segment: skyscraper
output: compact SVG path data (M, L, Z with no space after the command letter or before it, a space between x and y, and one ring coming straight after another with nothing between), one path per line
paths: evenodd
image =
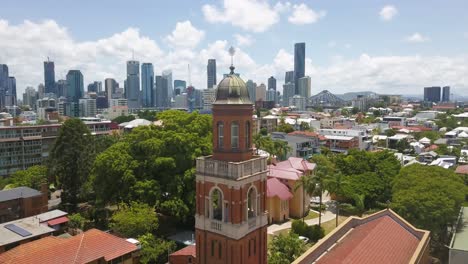
M216 86L217 82L216 77L216 60L214 59L210 59L208 60L207 71L207 88L211 88L215 86Z
M424 101L436 103L440 102L441 96L441 87L425 87L424 90Z
M128 107L131 108L138 108L141 106L140 101L140 74L139 63L138 61L130 60L132 61L127 61L127 76L125 90L125 94L128 101Z
M36 104L38 97L37 91L32 87L27 87L25 90L24 94L23 92L23 105L28 105L31 109L35 110L36 108Z
M81 72L78 70L71 70L67 73L66 77L67 83L67 94L66 92L68 102L72 102L78 104L80 98L83 98L84 92L83 76Z
M298 82L299 78L301 78L305 76L305 43L295 43L294 60L294 76L295 90L295 94L298 94Z
M164 70L162 73L162 77L166 80L167 84L166 85L167 89L167 93L168 101L166 102L171 102L171 100L173 96L173 86L172 75L172 71L170 70ZM170 106L169 104L168 107Z
M9 75L8 70L8 66L5 64L0 64L0 110L4 108L2 107L5 107L5 101L6 93L8 89L9 81L8 79Z
M285 83L294 83L294 71L287 71L285 74Z
M181 94L186 92L186 81L182 80L174 80L174 92L176 95Z
M15 77L9 76L8 79L8 86L7 90L5 94L5 105L8 106L13 106L17 105L16 83L16 81Z
M142 82L142 94L143 96L142 101L142 105L145 107L152 107L155 105L154 100L154 72L152 63L143 63L141 67L142 77L141 84Z
M260 85L256 87L256 97L257 101L266 101L266 88L265 84L261 83L263 84L260 84Z
M449 102L450 100L450 86L444 86L442 92L442 101L445 102Z
M309 98L311 95L311 78L308 76L307 76L300 78L298 81L298 95L299 95L305 98Z
M118 84L115 80L115 79L110 78L106 78L105 81L105 93L107 97L108 101L109 100L113 99L113 95L116 94L118 88Z
M52 93L57 94L56 84L55 81L55 76L54 63L55 62L47 60L49 61L44 61L44 79L45 89L45 93Z
M66 97L67 89L67 81L65 80L58 80L56 83L57 97Z
M246 83L246 85L249 95L249 99L253 102L257 101L256 100L256 82L255 84L252 80L248 80Z
M168 99L167 90L168 92L167 85L167 80L162 76L159 75L155 76L155 82L156 90L155 97L156 107L161 108L165 108L169 107L168 103Z
M272 75L269 79L268 77L268 90L272 89L276 91L276 77L275 79Z
M295 90L295 85L292 83L290 82L283 85L283 89L282 106L289 106L289 100L294 96Z

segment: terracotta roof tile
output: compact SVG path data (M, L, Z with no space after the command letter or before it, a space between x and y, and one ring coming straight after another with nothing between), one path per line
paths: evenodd
M284 200L288 200L292 198L293 196L286 185L282 183L276 178L269 178L267 181L267 197L272 197L277 196L279 199Z
M347 263L372 264L376 263L383 264L389 264L408 263L419 244L419 239L390 217L387 215L363 224L355 228L347 235L335 246L318 260L315 264L330 264Z
M461 165L457 167L455 171L455 173L462 174L468 174L468 165Z
M194 245L190 245L188 246L183 248L177 251L170 254L170 256L191 256L196 257L196 246Z
M88 263L95 260L103 258L106 262L118 257L136 251L137 247L133 244L123 239L96 229L91 229L79 235L69 238L47 237L21 245L6 252L0 255L0 263L19 263L24 264L47 263L51 264L60 263Z

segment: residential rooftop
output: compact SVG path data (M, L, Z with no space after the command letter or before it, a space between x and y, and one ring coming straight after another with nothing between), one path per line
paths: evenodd
M0 191L0 202L1 202L18 199L21 198L27 198L41 195L42 194L38 191L34 189L27 187L19 187L11 189Z

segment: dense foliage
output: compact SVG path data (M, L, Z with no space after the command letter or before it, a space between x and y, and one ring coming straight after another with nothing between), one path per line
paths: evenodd
M280 234L275 236L269 245L268 254L268 264L290 264L302 254L305 250L304 242L298 238L298 235L290 231L287 235Z
M9 181L11 187L17 187L24 186L32 188L37 190L41 190L41 185L48 183L47 172L48 171L46 166L39 165L35 165L25 170L16 171L11 177Z
M316 242L320 239L324 237L325 233L323 228L318 225L316 225L308 226L304 221L298 220L293 220L292 224L291 225L291 231L300 236L308 237L311 242Z
M135 238L142 235L155 231L158 227L158 219L156 214L154 210L151 206L142 203L132 202L131 205L121 204L121 208L112 215L111 220L110 226L113 231L125 237L130 237Z
M148 233L138 237L138 241L140 242L142 247L141 250L141 255L140 262L144 264L150 263L163 264L168 263L168 254L176 250L176 245L174 241L166 241L162 239L156 237L150 233Z
M94 159L94 152L92 143L93 139L87 126L80 119L69 119L63 123L60 129L55 143L50 153L50 157L52 172L57 178L57 181L63 190L62 197L62 202L70 212L75 212L79 201L79 196L82 190L82 186L86 181L90 172L91 166Z
M395 178L393 189L393 198L391 206L398 214L417 227L432 231L432 239L442 245L447 242L447 226L453 223L456 219L461 205L465 198L466 188L461 177L457 175L452 171L436 166L425 166L417 164L403 168Z

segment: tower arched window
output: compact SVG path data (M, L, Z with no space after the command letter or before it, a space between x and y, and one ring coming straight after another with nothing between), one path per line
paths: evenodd
M218 122L217 126L218 138L218 148L220 149L224 148L224 126L223 122Z
M252 186L249 190L247 194L247 214L248 218L252 218L256 216L258 211L257 206L257 193L256 188Z
M251 129L250 127L250 123L248 120L245 125L245 140L246 148L249 149L250 147L251 142L250 141L250 133Z
M214 189L213 189L210 196L211 204L211 218L217 220L222 221L223 213L223 195L221 191L217 188L216 188Z
M231 148L235 149L239 148L239 125L237 122L233 122L231 125Z

